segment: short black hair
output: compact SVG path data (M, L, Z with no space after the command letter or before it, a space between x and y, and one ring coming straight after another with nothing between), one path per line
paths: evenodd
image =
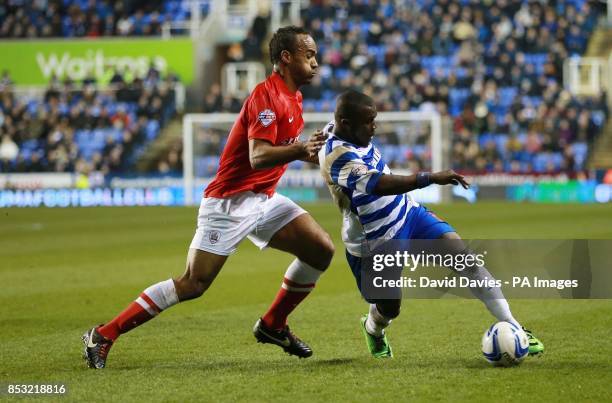
M269 46L270 60L273 65L279 63L281 58L281 53L283 50L287 50L292 53L296 51L297 43L297 35L311 35L305 29L297 26L286 26L278 29L274 34L270 41Z
M374 106L374 100L369 96L359 91L353 89L349 89L340 94L337 98L335 116L337 120L344 118L351 120L361 114L363 106Z

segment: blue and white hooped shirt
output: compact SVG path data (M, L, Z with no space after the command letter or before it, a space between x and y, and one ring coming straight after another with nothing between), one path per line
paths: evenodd
M342 238L349 253L355 256L364 256L363 245L371 241L392 239L396 233L404 224L410 209L418 205L408 194L381 196L373 194L373 190L382 175L391 173L379 150L371 143L366 147L359 147L338 138L333 133L335 122L332 121L325 126L324 131L328 136L325 144L319 153L320 169L334 200L339 207L343 214Z

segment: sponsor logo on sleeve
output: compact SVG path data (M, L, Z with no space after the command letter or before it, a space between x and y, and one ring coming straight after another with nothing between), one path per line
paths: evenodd
M275 114L272 110L268 109L265 109L258 114L258 118L261 123L264 127L268 127L276 118Z

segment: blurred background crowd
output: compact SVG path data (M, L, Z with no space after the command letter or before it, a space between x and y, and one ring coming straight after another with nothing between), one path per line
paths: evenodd
M120 71L114 74L108 87L99 90L94 79L87 79L80 83L53 79L42 96L34 96L14 91L9 72L4 72L0 88L0 171L5 172L73 172L88 173L97 170L105 174L129 172L148 144L158 136L161 127L175 115L176 109L174 93L171 89L178 78L170 75L163 79L155 68L151 67L144 79L136 78L127 83Z
M192 16L188 1L136 0L115 1L107 0L7 0L0 3L0 38L71 37L132 36L150 36L161 35L162 24L167 21L186 21ZM202 12L206 14L208 7L203 2Z
M336 94L350 87L366 92L374 98L379 111L436 110L450 122L452 168L470 173L504 172L533 173L575 172L583 170L594 140L600 134L609 114L605 95L576 98L563 88L563 63L568 57L584 54L602 11L600 3L583 0L535 1L510 0L488 1L455 0L312 0L301 11L302 25L310 31L318 46L320 71L313 84L302 89L305 111L332 112ZM181 77L170 75L164 78L152 66L144 77L124 77L117 71L109 87L99 88L92 78L78 83L53 79L42 98L14 91L10 72L4 72L0 84L0 167L3 172L58 171L98 171L123 174L132 171L138 158L176 114L173 86ZM0 4L0 38L131 36L160 35L164 21L185 21L191 16L188 1L8 0ZM382 130L376 140L392 167L420 169L430 157L429 148L417 142L409 142L394 132ZM260 61L268 65L267 44L270 34L270 19L264 15L257 16L244 39L227 46L227 62ZM198 112L239 112L243 99L225 93L219 84L212 84L202 96ZM228 134L213 131L202 134L207 159L200 170L213 172ZM152 169L165 173L180 172L182 165L179 143L173 142ZM201 13L208 12L206 2L202 2ZM307 167L297 162L294 167Z

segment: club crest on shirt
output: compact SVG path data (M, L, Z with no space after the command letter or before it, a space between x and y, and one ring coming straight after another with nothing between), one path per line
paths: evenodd
M368 172L368 168L364 165L360 165L353 167L351 171L351 175L357 176L361 176L366 174Z
M265 109L258 114L258 118L264 127L268 127L276 118L275 114L272 110L268 109Z

